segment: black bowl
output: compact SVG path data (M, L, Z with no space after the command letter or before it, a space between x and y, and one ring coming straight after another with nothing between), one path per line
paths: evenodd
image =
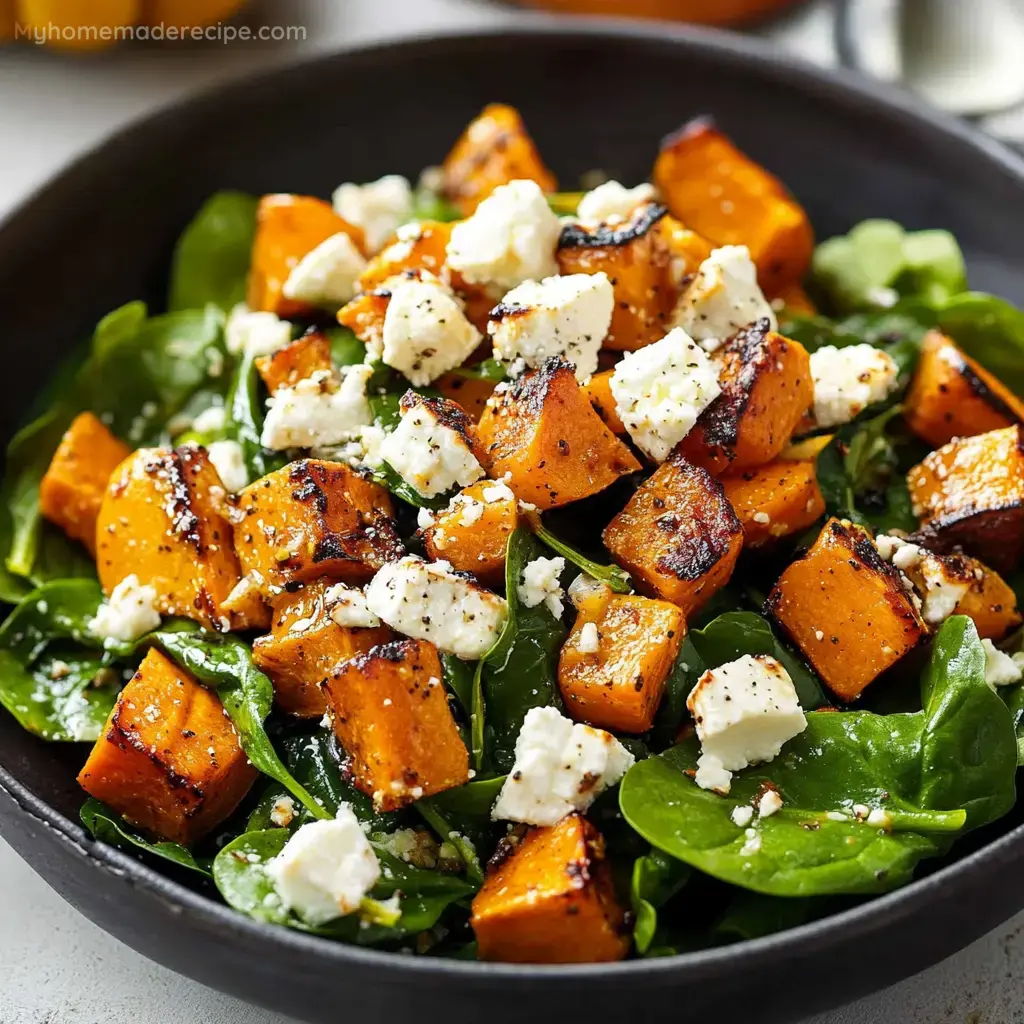
M728 36L655 26L524 20L527 27L396 43L333 56L222 89L132 127L74 165L16 213L0 232L0 333L17 391L0 404L3 440L66 352L112 307L141 296L160 306L173 239L208 193L227 185L258 193L285 190L325 195L341 180L366 180L393 170L411 175L439 160L464 124L491 98L518 104L546 159L568 183L595 166L630 184L646 178L659 138L693 114L711 111L740 144L782 177L808 208L820 235L835 233L868 216L890 216L913 228L945 226L960 237L975 285L1023 302L1024 163L980 135L867 83L780 61L763 47ZM916 972L959 949L1024 906L1024 828L1002 825L958 859L908 887L844 913L767 939L665 959L574 967L528 967L399 957L352 948L257 923L84 835L76 820L82 797L73 780L85 751L43 745L0 712L0 832L75 907L139 951L216 988L311 1021L396 1019L411 1012L453 1024L581 1017L595 1019L784 1020L846 1001Z

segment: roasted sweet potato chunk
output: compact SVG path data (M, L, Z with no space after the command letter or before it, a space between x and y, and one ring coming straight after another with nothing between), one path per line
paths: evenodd
M604 370L593 375L587 383L582 386L584 392L597 413L609 429L617 435L625 435L627 431L619 415L617 404L611 391L610 383L614 370Z
M563 227L556 252L560 275L606 272L613 285L615 302L610 328L603 344L610 349L631 351L652 343L667 333L677 292L672 275L672 255L658 226L666 208L654 202L636 207L627 223L594 227L572 224Z
M681 450L693 462L717 474L728 470L735 472L768 463L783 451L813 400L813 384L808 353L801 344L770 331L766 318L742 330L711 357L719 369L722 393L702 414L694 428L681 443Z
M502 841L511 852L491 871L472 903L472 924L478 943L478 956L483 960L529 963L571 963L615 961L625 957L629 943L623 908L617 902L602 837L595 827L577 813L552 826L530 829L516 845L514 834Z
M447 258L446 248L451 235L453 224L447 222L423 221L415 225L407 225L400 230L400 236L369 261L359 279L360 292L369 292L381 287L391 278L408 271L424 270L440 277Z
M776 296L788 285L798 282L808 269L814 245L813 231L806 213L775 176L740 151L708 118L691 122L665 139L654 167L653 180L672 214L693 230L718 245L747 245L757 267L760 284L766 293Z
M632 573L636 587L646 593L677 604L686 616L702 607L710 597L730 579L743 543L743 529L724 493L722 485L705 470L690 463L675 451L634 494L623 510L604 528L603 541L618 563Z
M235 730L218 698L157 649L151 649L117 700L105 728L77 779L86 792L112 807L128 821L158 838L190 846L229 816L247 792L258 774L243 753Z
M324 334L317 332L295 339L271 355L261 357L256 360L257 369L269 392L273 393L282 387L292 387L300 380L310 377L317 371L330 371L333 366L330 341Z
M500 584L503 580L508 539L518 526L519 516L516 499L508 494L507 488L490 480L483 480L465 488L451 500L447 509L434 514L434 524L423 530L424 543L431 560L448 560L456 570L471 572L488 584Z
M352 330L356 337L369 347L380 351L383 347L383 328L391 293L384 286L371 291L367 291L358 295L338 311L337 318L340 324Z
M479 421L496 386L496 381L486 379L467 377L454 372L442 375L433 382L433 386L446 398L459 404L476 424Z
M378 810L393 810L424 797L465 783L469 777L468 753L453 718L442 681L442 670L436 647L425 641L409 639L378 646L338 666L323 682L335 734L352 759L353 780L358 788L372 797Z
M815 458L793 461L781 458L763 466L720 478L725 494L743 527L745 548L761 546L775 539L797 533L814 523L825 511L825 504L817 482Z
M958 578L968 585L968 590L959 600L952 614L964 614L972 619L981 638L997 642L1004 639L1024 622L1024 618L1019 609L1014 591L998 573L978 560L962 554L940 556L949 576Z
M960 546L1000 572L1012 572L1024 550L1024 439L1021 426L1013 426L954 440L931 453L908 473L907 480L914 509L922 523L918 539L927 547L940 552L949 552Z
M933 446L941 446L954 438L975 435L1024 422L1024 403L983 367L969 357L949 338L933 330L924 338L921 354L903 404L906 423L918 436Z
M639 596L614 594L609 587L594 587L576 601L577 615L574 627L561 649L558 672L560 689L569 715L603 729L642 734L651 727L687 627L681 609L672 603ZM593 650L593 633L596 628L597 650Z
M112 434L94 414L84 411L74 419L65 433L40 484L39 500L41 515L61 528L70 538L82 542L93 555L96 549L96 526L105 491L112 473L132 450Z
M386 562L402 556L403 550L393 521L391 499L382 487L365 479L344 464L311 459L297 461L254 482L237 495L237 505L233 519L235 547L244 572L272 598L285 583L325 577L358 583L367 580Z
M672 281L679 285L684 278L698 270L702 262L710 256L714 247L711 242L667 213L659 222L657 228L663 239L671 257Z
M388 627L351 627L337 624L331 616L331 606L326 596L332 585L331 581L317 580L303 586L296 592L282 594L274 604L271 632L253 642L253 660L273 680L276 704L283 710L302 717L322 717L328 706L319 683L342 662L377 645L387 643L393 635Z
M222 605L240 579L239 564L232 547L225 490L204 448L187 444L175 449L139 449L116 468L106 489L97 522L96 551L98 577L107 595L126 577L135 573L142 584L151 584L157 591L156 608L163 614L190 617L210 629L227 630L231 624Z
M490 402L479 424L478 430L492 477L499 479L510 473L509 485L519 499L530 502L542 510L564 505L597 493L610 485L620 476L640 470L640 463L604 424L577 383L572 365L557 358L550 358L538 369L523 374Z
M473 213L479 203L497 187L514 180L528 179L536 182L545 192L554 192L557 186L556 179L543 163L518 111L513 107L502 104L490 104L469 124L444 161L444 194L467 216Z
M828 686L843 701L854 701L877 676L893 665L926 636L928 629L899 569L882 560L867 530L851 523L831 518L806 556L792 563L784 572L768 597L768 608Z
M291 271L299 261L321 243L338 233L347 233L360 251L365 251L365 242L362 231L339 216L329 203L314 197L286 194L272 194L261 197L257 213L257 228L252 253L246 303L254 310L267 310L283 317L298 315L309 311L307 304L284 298L283 289Z
M796 314L806 316L812 316L817 315L818 311L817 307L805 290L796 282L785 287L777 293L768 296L774 307L779 308L786 314Z

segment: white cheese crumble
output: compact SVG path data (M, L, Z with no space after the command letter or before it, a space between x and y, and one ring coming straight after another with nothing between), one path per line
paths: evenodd
M814 416L819 427L837 426L851 421L871 404L884 400L897 385L898 367L890 355L868 344L859 344L841 348L825 346L810 354L810 364L814 387Z
M942 623L954 613L958 604L970 589L970 583L949 574L947 563L940 557L927 553L919 562L915 575L920 581L923 602L921 612L926 623L935 626ZM897 559L902 552L897 553Z
M349 235L343 231L330 236L305 255L291 270L282 288L282 293L286 298L318 306L339 307L352 299L358 290L358 280L366 265L366 261Z
M561 557L550 558L538 557L525 564L516 590L518 598L526 607L531 608L544 603L555 618L559 618L563 612L565 594L560 582L560 576L565 568L565 559Z
M985 680L993 689L997 687L1017 683L1022 680L1022 674L1021 655L1011 656L997 648L989 638L981 641L986 656L985 673Z
M779 753L784 743L803 731L807 723L790 676L777 660L767 655L747 655L703 674L687 700L702 746L696 777L697 785L727 794L731 785L731 773L753 764L770 761Z
M383 346L381 357L384 363L400 371L414 386L424 387L444 373L461 365L479 344L483 336L465 316L462 306L448 287L431 275L424 273L417 277L391 279L388 286L392 294L387 305L382 332Z
M227 411L223 405L214 405L197 415L191 424L191 429L201 434L217 433L225 429L227 420Z
M783 806L784 801L776 790L772 789L767 789L759 800L757 806L757 813L760 818L766 818L771 816L778 812Z
M474 213L466 220L456 223L446 248L447 264L469 284L490 285L505 292L528 280L541 280L559 273L555 253L561 228L559 219L550 208L539 184L529 180L515 180L497 188L481 202Z
M508 292L493 312L487 328L493 339L495 358L507 363L523 362L528 367L540 367L548 357L559 356L574 364L577 380L586 382L598 369L598 354L611 322L615 299L612 284L604 271L593 274L574 274L547 278L541 281L527 281Z
M266 400L268 409L263 425L261 444L268 449L308 448L338 444L360 433L373 419L366 396L366 385L373 371L367 363L343 368L340 384L332 371L319 371L289 387L281 387Z
M377 180L361 185L353 183L344 183L336 188L332 197L333 207L343 219L363 230L368 251L374 253L378 252L397 230L400 225L413 215L413 195L409 181L401 175L387 175Z
M664 461L673 449L691 430L702 412L721 393L717 372L705 353L683 329L676 328L658 342L627 354L616 366L610 380L610 387L621 419L632 439L649 457L658 462Z
M334 623L342 627L361 628L371 628L380 626L382 620L369 609L364 592L340 582L327 589L324 595L324 604L328 615Z
M155 606L157 595L156 589L150 584L142 585L137 574L131 574L117 584L107 599L98 607L96 615L88 623L89 631L95 636L111 641L132 642L160 625L161 617Z
M515 497L514 493L504 481L496 481L483 488L481 495L484 502L488 504L504 500L510 501L514 501ZM521 508L524 503L520 503Z
M379 879L381 872L375 853L350 806L341 803L335 819L314 821L301 826L288 841L280 853L266 864L265 871L284 907L294 912L308 924L316 926L356 911L361 901Z
M655 199L657 192L651 183L643 183L632 188L627 188L617 181L609 180L586 193L579 202L575 219L589 227L594 227L604 224L614 224L627 220L637 206Z
M228 492L236 493L249 484L249 477L241 445L233 440L217 440L207 446L208 457Z
M398 561L389 563L379 570L366 589L366 599L369 609L391 627L407 636L432 642L441 650L467 660L479 660L494 645L508 616L508 606L505 600L466 577L453 572L449 563L442 561L429 563L415 556L407 556Z
M239 303L231 310L225 325L225 343L228 351L234 354L248 353L255 357L274 354L291 340L292 325L288 321L279 319L274 313L267 311L251 311L245 303Z
M588 654L598 653L600 646L600 635L596 623L592 622L587 622L582 625L576 644L576 648L579 653Z
M633 755L610 733L571 721L552 707L532 708L526 715L516 742L514 765L503 786L491 813L492 819L551 826L575 811L586 811L600 793L619 781L634 761Z
M285 796L277 799L273 805L269 816L271 821L275 826L282 827L286 827L291 824L295 817L295 804L293 798L289 796Z
M732 821L737 827L744 828L750 825L754 815L754 809L749 805L738 805L731 810L730 817Z
M768 319L772 331L777 330L777 317L758 285L756 267L746 246L726 246L714 250L701 265L693 279L684 289L679 298L673 314L673 324L681 327L695 340L702 343L720 343L736 334L739 330L761 319Z

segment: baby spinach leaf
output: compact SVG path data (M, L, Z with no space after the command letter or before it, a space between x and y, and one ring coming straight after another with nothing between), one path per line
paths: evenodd
M1001 687L998 692L1007 705L1012 717L1018 739L1018 766L1024 766L1024 685L1017 685L1008 687Z
M429 221L450 222L462 219L462 213L458 208L439 193L420 187L414 194L413 210L410 221Z
M255 365L255 358L252 353L246 352L242 356L238 364L227 403L228 417L228 436L240 445L250 481L258 479L287 465L287 459L283 453L270 451L262 447L261 438L264 416L262 401L262 383Z
M591 577L609 586L614 592L626 594L633 592L629 581L629 574L616 565L602 565L588 558L572 547L559 539L544 527L539 516L530 514L527 519L534 536L546 546Z
M452 827L438 807L429 798L415 802L414 806L443 842L448 842L456 849L463 864L467 880L476 888L483 884L483 871L475 845L471 839Z
M88 798L79 813L84 826L97 841L103 842L125 852L138 850L205 876L212 879L211 862L205 859L197 859L185 846L167 841L150 842L137 833L115 812L94 798Z
M632 872L630 893L631 905L635 918L633 935L636 948L639 953L646 955L654 939L657 926L657 911L685 885L692 873L692 869L686 864L667 855L660 850L652 848L649 853L636 859Z
M584 192L563 192L561 193L551 193L546 196L549 206L558 216L575 216L580 201L583 197Z
M366 346L354 333L350 328L339 326L327 328L324 332L330 341L332 360L337 366L341 367L363 363L366 359Z
M237 303L244 301L252 247L256 229L257 198L235 191L220 191L209 197L179 238L173 255L168 306L169 310L201 309L209 303L215 304L226 313Z
M1017 395L1024 396L1024 312L1003 299L980 292L966 292L951 298L941 306L938 313L939 325L944 333L952 337L965 352L984 366Z
M448 506L449 496L445 494L428 497L421 494L413 487L387 462L383 462L371 472L373 480L385 488L396 497L416 508L424 508L434 511L438 511Z
M441 659L443 674L443 680L449 691L453 693L467 715L472 713L472 705L473 678L475 671L475 663L466 661L448 653L441 653Z
M766 896L759 893L742 890L736 890L725 912L712 928L713 935L729 941L750 940L791 929L832 912L837 901L833 898L821 897L807 897L799 899Z
M666 681L665 693L657 713L651 736L653 748L660 749L672 744L687 712L686 701L696 683L707 668L693 643L692 636L688 634L681 645L679 653Z
M454 376L461 377L465 379L493 381L495 383L499 383L507 379L505 364L499 360L490 358L477 363L456 368L449 372Z

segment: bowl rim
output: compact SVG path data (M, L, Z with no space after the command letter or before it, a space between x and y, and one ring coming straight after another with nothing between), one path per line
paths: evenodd
M675 985L684 973L694 980L747 966L766 965L863 936L912 916L934 898L954 899L969 877L1019 858L1024 851L1024 824L965 856L901 887L835 914L765 937L668 956L603 963L541 965L456 960L398 954L347 944L254 919L119 850L91 838L80 823L65 817L0 765L0 789L18 809L104 873L241 940L286 944L297 954L377 968L395 968L419 976L445 976L471 986L485 986L492 980L528 980L540 989L571 981L614 986L627 977ZM508 46L513 38L555 37L570 45L596 40L658 47L673 53L699 52L720 62L723 68L751 65L768 77L835 103L930 132L997 166L1024 186L1024 158L975 128L931 108L911 94L841 68L824 68L780 52L764 41L711 28L603 17L578 17L520 13L494 24L414 33L347 46L235 78L177 100L126 123L46 179L0 220L0 276L4 273L5 253L17 252L19 238L31 230L37 202L76 188L79 175L119 159L120 151L138 145L140 135L158 136L162 127L239 97L255 84L269 85L315 74L317 67L348 61L387 61L440 55L498 37Z

